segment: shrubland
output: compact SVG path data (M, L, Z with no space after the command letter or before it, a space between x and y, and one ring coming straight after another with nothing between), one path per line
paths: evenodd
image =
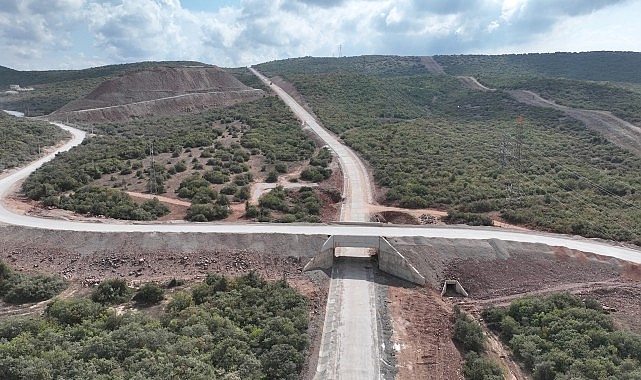
M514 301L506 308L486 307L481 314L485 322L513 352L516 358L535 380L558 379L635 379L641 377L641 337L629 331L616 329L613 320L604 311L597 301L590 299L584 300L566 293L560 293L542 297L528 297Z
M17 272L2 260L0 260L0 296L5 302L13 304L18 304L43 301L49 299L58 294L68 286L67 281L60 276L41 274L29 274Z
M153 199L138 205L124 192L129 184L145 182L148 193L159 194L166 192L166 183L174 176L181 178L179 187L175 189L178 196L193 201L186 218L195 221L207 221L223 219L229 214L229 202L249 199L249 185L254 179L249 166L251 157L262 157L267 167L286 169L288 163L309 160L316 150L315 144L302 130L298 122L285 106L273 96L221 109L205 111L197 114L88 126L94 133L79 146L62 154L33 173L24 183L22 189L29 198L42 201L46 205L93 215L101 215L122 219L150 220L165 214L169 211Z
M24 118L20 118L6 114L0 110L0 171L17 166L33 160L47 147L54 145L62 139L69 137L69 134L65 131L44 121L35 120Z
M266 75L283 77L294 85L314 111L324 126L336 133L371 165L377 185L385 190L384 203L410 208L437 208L447 210L468 220L484 220L482 216L499 215L510 222L544 230L641 243L641 183L638 173L641 168L641 159L609 142L599 135L586 129L581 123L554 110L532 107L519 103L503 91L480 92L465 88L455 77L431 74L421 66L419 57L356 57L352 58L306 58L277 61L256 66ZM559 84L557 91L594 88L603 89L590 82L577 82L576 86L563 87L570 80L542 79L540 83ZM619 87L619 104L636 104L636 98L625 95ZM591 102L608 101L609 96L587 95ZM367 59L373 62L368 68L362 68ZM523 124L518 124L519 115L523 115Z
M160 315L151 316L144 312L134 310L117 313L109 304L128 302L132 290L114 280L103 282L95 289L91 298L80 297L57 299L48 304L42 316L12 317L0 321L0 377L4 379L38 379L55 378L78 379L166 379L171 378L196 379L297 379L304 364L309 344L306 298L297 292L284 281L268 282L253 273L232 279L212 274L189 290L177 291L169 299ZM157 285L143 285L136 294L147 294L141 299L159 302ZM100 303L92 301L95 295L100 295Z

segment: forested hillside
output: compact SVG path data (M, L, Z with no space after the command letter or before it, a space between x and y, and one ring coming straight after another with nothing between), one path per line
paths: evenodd
M0 171L17 166L33 160L47 147L54 145L61 140L69 136L69 134L59 128L44 121L34 120L12 116L0 111Z
M593 237L641 242L641 180L638 175L641 159L617 147L584 127L581 123L555 111L523 105L502 91L481 92L466 88L456 78L446 75L433 75L419 65L421 59L409 57L308 58L270 62L256 67L268 76L282 76L294 85L326 127L337 133L372 165L377 185L386 190L383 202L410 208L432 207L447 210L471 221L481 220L478 215L499 215L510 222L540 229ZM593 82L576 82L586 105L614 102L584 91ZM620 91L622 95L614 101L624 104L637 104L631 92ZM555 92L574 91L574 87L564 86L560 79L555 82L559 86L549 85ZM524 84L538 85L533 79L521 78ZM368 69L361 69L368 60L373 61ZM523 117L523 124L519 124L519 114Z

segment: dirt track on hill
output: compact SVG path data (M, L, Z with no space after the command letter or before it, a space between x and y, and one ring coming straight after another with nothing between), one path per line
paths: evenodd
M170 67L161 66L129 72L104 82L84 98L70 102L48 117L53 120L76 122L103 122L134 119L142 117L171 115L191 112L209 108L227 106L264 96L264 91L248 87L224 70L213 66L191 67Z
M524 90L513 90L508 93L518 101L530 105L540 107L553 108L563 112L569 116L584 123L588 129L597 132L616 145L633 153L638 156L641 156L641 128L619 118L606 111L581 109L573 108L557 104L541 97L537 94L533 92Z

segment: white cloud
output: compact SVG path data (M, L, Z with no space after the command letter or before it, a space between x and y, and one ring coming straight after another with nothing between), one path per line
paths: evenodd
M297 0L242 0L236 5L227 5L213 12L193 11L183 8L178 0L3 0L0 4L0 47L3 51L1 64L17 68L40 69L146 60L198 60L223 66L238 66L282 58L308 55L325 56L336 54L340 43L344 54L397 54L420 55L486 52L547 51L552 46L578 50L610 49L641 50L635 36L641 35L641 26L632 18L640 13L638 0L593 0L588 2L547 0ZM597 25L598 34L587 28L586 24Z

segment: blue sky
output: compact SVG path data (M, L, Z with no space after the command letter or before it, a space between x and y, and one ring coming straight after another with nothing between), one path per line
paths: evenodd
M340 44L344 55L383 54L412 55L459 54L494 54L539 52L613 50L641 51L641 0L235 0L206 1L192 0L0 0L0 65L22 70L75 69L118 63L152 60L194 60L226 67L244 66L282 58L305 56L336 56Z

